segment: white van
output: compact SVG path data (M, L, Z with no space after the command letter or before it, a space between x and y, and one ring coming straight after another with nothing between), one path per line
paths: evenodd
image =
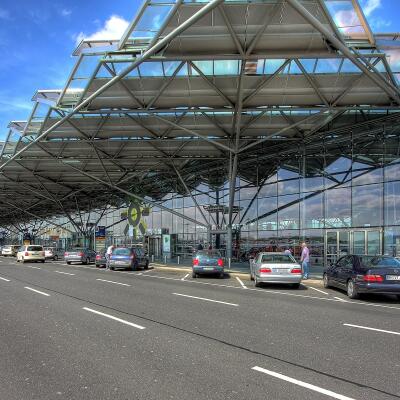
M19 262L32 261L45 263L45 252L43 246L39 245L25 245L21 247L20 247L17 254L17 261Z

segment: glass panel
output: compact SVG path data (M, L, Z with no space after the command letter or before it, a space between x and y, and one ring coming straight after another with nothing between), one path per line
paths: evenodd
M385 183L385 225L400 225L400 182L393 182Z
M382 224L382 185L369 185L365 186L353 187L352 192L352 220L353 226L378 226Z
M347 232L341 231L343 232L339 232L339 256L341 256L346 255L350 253L349 246L349 232Z
M357 255L365 254L365 231L355 231L353 235L353 253Z
M326 216L325 221L326 227L343 227L350 226L351 222L351 188L341 188L339 189L334 189L326 191Z
M368 231L367 234L367 254L370 255L375 255L380 254L381 250L380 249L380 231Z
M338 249L337 240L337 233L336 231L334 232L327 232L327 246L326 250L327 256L327 266L331 263L336 262L337 258L337 247Z

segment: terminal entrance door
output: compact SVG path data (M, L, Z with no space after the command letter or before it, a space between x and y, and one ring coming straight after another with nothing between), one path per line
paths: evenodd
M382 229L355 229L353 230L332 230L326 231L325 240L325 266L328 266L342 256L348 254L366 254L371 255L382 254Z

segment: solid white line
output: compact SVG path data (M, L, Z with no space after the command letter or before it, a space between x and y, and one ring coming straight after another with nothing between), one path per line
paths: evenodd
M115 317L111 315L100 312L86 307L83 307L84 310L100 315L108 318L122 323L136 328L139 329L145 329L145 327L138 325L122 319Z
M0 277L0 280L7 281L5 282L9 282L11 281L5 278Z
M99 278L95 280L105 282L116 284L119 285L127 286L131 286L131 285L123 283L113 281L101 279L99 279Z
M40 267L30 266L25 265L25 267L35 269L40 269L38 270L42 269Z
M187 274L182 278L181 279L183 282L189 275L190 274Z
M74 276L76 274L70 273L59 271L55 271L56 273L60 273L61 274Z
M374 331L391 334L396 335L400 335L400 332L391 331L378 329L369 327L361 326L351 324L347 324L345 323L342 325L346 326L351 327L368 330Z
M37 293L42 295L47 296L49 297L50 295L48 294L37 290L29 287L24 287L24 288Z
M173 293L174 295L191 298L205 301L217 303L234 306L236 307L240 306L237 304L231 303L215 300L199 297L193 296L177 293Z
M352 398L348 397L317 386L292 378L282 374L278 373L256 366L251 369L277 378L294 384L308 389L325 395L336 399L343 400L355 400Z
M334 297L334 299L336 299L342 302L348 302L348 301L339 297Z
M236 277L236 278L241 285L244 289L248 289L239 277Z
M311 286L309 286L303 285L310 289L312 289L321 293L326 294L324 295L329 295L329 293L319 289L315 288Z

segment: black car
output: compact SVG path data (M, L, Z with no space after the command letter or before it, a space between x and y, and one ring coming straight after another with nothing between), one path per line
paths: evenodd
M347 255L342 257L325 270L323 277L324 287L328 288L332 286L346 290L349 298L355 299L364 293L385 294L396 295L400 301L400 262L396 258L388 256L352 255Z

